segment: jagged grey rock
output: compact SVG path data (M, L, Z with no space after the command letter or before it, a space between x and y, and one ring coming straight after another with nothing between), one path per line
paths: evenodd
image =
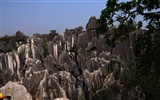
M31 94L27 92L26 88L22 85L21 85L16 82L10 82L12 81L9 82L4 86L0 88L0 92L6 95L7 96L11 96L11 99L14 100L32 100L32 98Z
M86 29L89 30L96 29L97 27L97 20L95 16L92 16L89 20L89 21L86 26Z
M77 43L77 49L82 49L82 51L84 51L86 47L87 47L89 42L89 38L87 32L85 32L83 33L78 36Z
M125 67L125 62L127 62L134 58L133 53L134 42L138 34L143 34L144 32L143 30L139 30L134 32L130 34L128 41L119 44L114 48L109 47L106 43L104 36L97 34L96 30L97 26L95 17L91 17L86 27L87 31L83 30L83 27L80 26L74 29L66 29L65 34L57 34L55 30L51 30L49 34L40 34L36 33L31 37L25 36L22 32L18 31L14 36L10 36L8 42L0 41L0 50L5 51L0 53L0 81L4 81L0 86L5 85L9 81L15 81L24 86L31 95L33 100L65 100L87 99L85 100L91 99L92 89L99 87L100 89L107 88L111 85L115 84L119 86L121 85L114 78L112 73L118 72L122 72L123 69L119 67L118 63L112 63L115 61L123 62ZM6 50L9 46L18 48L13 51L6 53L5 48ZM128 93L130 97L134 90ZM25 43L19 44L17 43L24 41ZM117 98L121 96L116 96Z
M43 64L44 64L45 67L50 74L55 73L59 72L58 71L58 68L56 62L51 55L50 55L46 57Z
M84 74L84 79L85 85L88 85L86 86L91 88L94 87L101 87L102 85L102 78L101 80L102 74L101 69L95 70L95 71L90 73L86 68L83 72Z
M43 40L41 41L47 42L52 41L55 36L58 36L58 33L56 33L56 30L50 30L50 33L48 34L43 34L35 33L34 32L33 37L41 38Z

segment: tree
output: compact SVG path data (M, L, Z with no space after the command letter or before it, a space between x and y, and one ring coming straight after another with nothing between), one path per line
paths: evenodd
M135 70L137 82L137 85L141 85L143 91L146 95L146 99L153 100L151 99L156 100L160 98L160 73L159 75L160 69L160 60L159 62L160 56L160 0L132 0L125 2L121 2L117 0L108 0L106 4L106 8L102 10L100 17L97 21L98 23L98 29L97 31L104 34L106 39L107 44L111 46L111 47L115 47L116 44L125 40L124 36L125 37L127 38L129 33L137 28L141 28L142 26L142 21L139 21L137 24L135 20L138 15L139 15L143 17L143 21L147 21L149 23L146 25L147 31L146 29L145 34L140 34L135 42L134 52L135 56L135 64L136 69ZM119 25L115 32L110 33L109 30L113 30L115 28L114 23L119 23Z
M112 41L113 38L109 38L111 37L109 33L108 35L106 32L111 28L114 27L114 23L116 22L120 23L121 30L125 30L126 32L126 34L131 31L130 29L133 23L135 23L135 19L137 15L139 15L143 16L143 20L145 21L149 21L147 27L151 32L152 30L158 27L159 27L160 23L159 19L160 17L160 1L158 0L133 0L126 2L118 2L118 0L108 0L106 6L106 8L102 10L101 14L100 19L98 19L99 26L98 27L98 32L100 32L105 33L106 38L108 41ZM137 28L141 28L139 27L142 26L142 22L140 21L137 26ZM120 36L117 38L118 39Z

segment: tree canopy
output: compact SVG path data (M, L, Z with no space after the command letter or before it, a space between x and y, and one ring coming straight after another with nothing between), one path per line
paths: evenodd
M140 15L143 17L143 21L147 21L148 23L149 24L145 27L147 28L151 31L155 31L153 30L160 26L160 18L159 20L160 16L160 0L132 0L125 2L121 2L117 0L108 0L106 6L106 8L102 10L101 14L100 19L98 19L99 26L98 27L98 32L105 33L111 28L115 25L113 24L117 22L121 25L118 26L121 30L126 31L126 34L131 31L134 31L130 29L135 29L132 27L134 23L137 29L138 28L142 27L142 21L139 21L136 25L135 20L138 15ZM109 42L116 42L112 39L115 38L112 36L111 38L110 34L105 34L108 41ZM124 34L118 34L122 36L119 36L118 38L123 36L124 38ZM110 45L114 47L116 45Z
M136 41L134 41L135 43L134 51L135 59L134 58L135 63L134 67L135 67L134 73L136 73L131 77L135 77L136 85L140 85L142 87L142 91L145 93L146 97L147 100L156 100L160 98L160 73L159 75L160 69L160 18L160 0L132 0L123 2L118 0L108 0L106 4L106 8L102 10L100 17L97 21L98 23L98 27L97 31L104 34L106 39L106 43L110 46L114 48L118 42L122 42L126 40L126 38L128 38L130 32L134 31L142 27L143 20L147 22L145 34L142 34L138 35ZM144 18L140 20L139 19L139 23L136 19L137 15L138 17L139 15ZM119 23L118 27L116 28L115 29L115 24ZM110 28L114 32L109 32Z

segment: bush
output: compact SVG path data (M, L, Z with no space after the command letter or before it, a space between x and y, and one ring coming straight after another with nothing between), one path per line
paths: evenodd
M94 97L92 98L95 100L115 100L117 96L120 92L120 89L117 83L115 81L114 83L108 86L108 88L105 88L101 89L95 93Z
M47 57L48 53L47 44L47 42L44 42L42 45L43 51L44 49L43 53L44 57Z

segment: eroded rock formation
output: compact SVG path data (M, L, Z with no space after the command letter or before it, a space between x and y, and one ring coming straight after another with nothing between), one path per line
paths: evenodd
M7 96L11 96L11 99L14 100L32 100L32 95L31 97L30 93L27 92L26 88L22 85L19 84L15 82L8 82L6 85L0 88L0 92L6 95Z
M121 85L114 79L113 74L115 72L121 73L122 69L117 63L114 63L114 60L118 60L123 62L130 61L133 57L133 41L135 37L135 33L131 34L129 40L116 46L111 53L111 48L105 44L105 40L103 36L96 33L96 18L92 16L86 26L87 31L82 31L83 27L80 26L74 29L66 29L65 33L61 35L57 34L55 30L51 30L49 34L35 34L31 37L25 36L22 32L18 31L15 36L10 36L11 40L7 41L3 40L0 41L0 50L5 52L0 52L0 71L2 85L11 86L14 92L17 92L19 87L23 91L24 95L23 99L19 99L23 96L17 97L12 93L13 100L55 100L76 100L80 100L84 99L88 100L92 100L94 89L98 90L102 88L107 88L111 84L116 84L119 86ZM17 50L11 51L5 51L5 46L10 47L8 46L14 47L18 40L22 43L17 45ZM2 86L1 90L7 91ZM19 82L17 83L12 83L8 81ZM118 98L120 94L115 96ZM5 91L3 93L7 95ZM12 92L6 92L11 93Z

